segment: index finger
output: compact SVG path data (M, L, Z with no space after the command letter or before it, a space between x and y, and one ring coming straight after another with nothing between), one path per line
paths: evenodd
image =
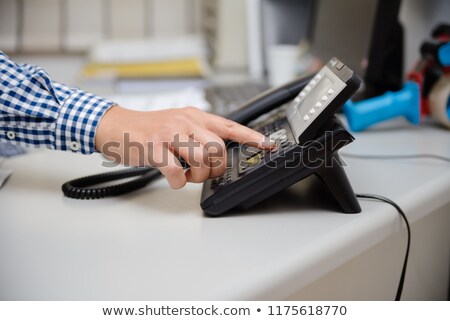
M223 139L231 140L237 142L261 148L267 149L273 147L275 144L266 136L250 128L228 119L215 115L211 115L211 117L206 123L206 128L213 132Z

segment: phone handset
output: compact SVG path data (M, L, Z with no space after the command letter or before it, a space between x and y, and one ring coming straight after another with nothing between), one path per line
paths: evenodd
M313 76L305 76L307 77L298 78L280 87L273 88L266 91L255 97L246 103L238 110L227 115L226 118L244 125L264 114L269 112L287 102L295 98L302 89L309 83Z

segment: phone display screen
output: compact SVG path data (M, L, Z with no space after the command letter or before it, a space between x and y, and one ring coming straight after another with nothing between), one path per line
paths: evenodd
M303 106L314 106L316 102L321 101L321 97L327 94L327 91L332 87L333 83L331 79L326 76L324 76L316 83L312 81L305 89L309 86L313 87L306 93L304 99L296 107L302 116L302 114L300 111Z
M319 115L323 114L322 118L325 119L326 117L328 107L332 102L346 86L346 83L339 78L332 70L333 67L326 65L318 72L295 98L292 102L287 111L287 117L294 132L297 141L299 144L299 138L311 124L313 124ZM328 117L335 113L333 111Z

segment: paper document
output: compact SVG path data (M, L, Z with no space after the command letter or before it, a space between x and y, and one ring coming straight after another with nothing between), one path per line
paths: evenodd
M111 77L121 79L184 78L188 77L195 78L203 78L210 73L210 69L207 59L207 51L204 39L200 36L196 35L189 35L190 36L146 39L112 40L101 42L92 48L89 54L89 60L81 72L81 76L85 78Z
M157 38L151 39L110 40L101 42L94 46L90 52L89 57L90 62L100 64L118 64L143 63L165 61L170 61L191 58L205 59L207 55L207 51L205 42L201 36L195 35L190 36Z
M204 90L197 88L187 88L179 91L171 91L155 94L129 94L109 95L107 98L117 103L124 108L141 111L152 111L161 109L178 108L189 106L193 106L205 111L208 111L212 108L205 98Z
M208 73L208 69L205 65L204 62L196 58L186 58L177 60L156 62L136 63L125 63L111 64L89 63L83 68L82 76L87 77L111 76L121 78L141 78L164 77L203 77Z

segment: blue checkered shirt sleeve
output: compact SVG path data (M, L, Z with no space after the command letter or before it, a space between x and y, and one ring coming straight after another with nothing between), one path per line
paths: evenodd
M71 88L65 85L52 81L46 72L41 67L24 64L16 64L0 50L0 142L7 141L30 147L46 147L51 149L66 150L87 154L95 152L95 135L97 126L101 117L114 103L110 101L75 88Z

